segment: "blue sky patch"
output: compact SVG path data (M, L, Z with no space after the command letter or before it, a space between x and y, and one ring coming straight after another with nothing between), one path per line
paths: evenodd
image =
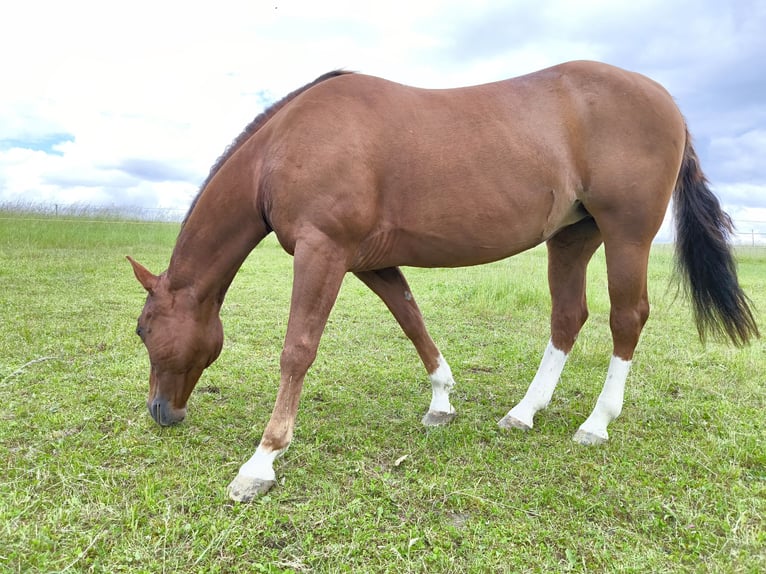
M65 133L54 133L28 137L24 138L10 138L0 139L0 150L6 150L14 148L26 149L36 151L42 151L48 154L64 155L54 147L64 142L72 142L76 139L73 134Z

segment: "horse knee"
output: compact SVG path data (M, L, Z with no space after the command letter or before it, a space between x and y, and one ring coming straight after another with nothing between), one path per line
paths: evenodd
M283 372L306 371L316 358L317 351L317 347L304 341L298 341L285 343L280 359L280 366Z

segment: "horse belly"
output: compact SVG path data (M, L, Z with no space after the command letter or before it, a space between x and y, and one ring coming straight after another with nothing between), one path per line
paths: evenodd
M519 253L537 245L541 241L539 236L526 238L513 237L504 242L502 237L487 238L486 242L479 238L458 238L425 236L417 234L402 234L401 245L402 261L399 265L418 267L459 267L477 265L496 261Z
M396 266L431 267L458 267L482 264L505 258L535 246L546 239L549 234L545 229L548 221L543 210L536 206L527 210L518 209L471 209L470 205L458 210L444 210L432 203L425 209L416 209L396 225L389 221L381 226L360 245L353 270L358 270Z

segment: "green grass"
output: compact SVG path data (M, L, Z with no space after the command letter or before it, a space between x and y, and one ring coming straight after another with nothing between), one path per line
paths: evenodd
M227 339L221 358L206 373L191 398L188 419L178 427L159 429L145 411L149 361L133 329L145 297L123 256L129 253L156 272L167 266L178 224L19 216L4 212L0 232L0 572L753 572L766 570L766 346L763 339L740 351L714 342L699 344L687 304L669 286L671 248L659 245L652 256L650 281L653 309L629 378L623 415L610 426L611 441L603 447L583 448L570 439L592 408L602 384L611 349L603 256L599 250L589 270L590 315L549 409L537 416L535 429L527 434L502 432L495 424L524 394L548 338L548 303L544 248L493 265L459 270L405 270L432 333L459 382L453 401L460 414L450 427L425 430L419 421L431 398L428 382L416 354L382 304L352 276L345 283L305 386L294 443L276 468L280 483L269 495L247 506L229 502L224 489L256 446L274 401L291 284L291 261L271 238L253 252L235 279L222 313ZM766 302L766 251L743 248L738 254L742 283L756 304L761 329Z

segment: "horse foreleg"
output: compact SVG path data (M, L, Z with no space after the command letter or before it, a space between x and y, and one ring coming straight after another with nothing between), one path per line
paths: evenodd
M274 408L259 445L253 456L239 469L239 473L228 487L229 496L236 501L246 502L259 495L266 493L276 482L273 462L286 451L292 439L300 395L307 370L314 361L321 336L345 274L345 262L339 249L320 241L306 241L295 246L294 275L290 312L284 346L280 361L280 383Z
M382 299L416 349L429 375L432 387L432 398L428 411L421 421L424 426L435 426L449 423L455 418L456 413L449 399L450 392L454 385L454 381L450 368L426 330L425 323L405 278L399 268L388 268L380 270L355 273L366 285Z
M605 383L592 413L580 427L574 437L575 442L586 445L600 444L608 440L607 425L621 414L623 404L625 383L631 366L632 358L641 332L649 314L649 307L647 289L647 272L649 245L627 243L619 246L605 245L610 301L611 301L610 326L612 332L614 348Z
M498 423L501 428L532 429L534 415L548 405L577 336L588 316L585 291L586 287L586 268L593 254L601 243L601 235L593 219L586 219L563 229L547 242L548 258L548 280L552 303L551 326L551 337L534 378L522 400Z

